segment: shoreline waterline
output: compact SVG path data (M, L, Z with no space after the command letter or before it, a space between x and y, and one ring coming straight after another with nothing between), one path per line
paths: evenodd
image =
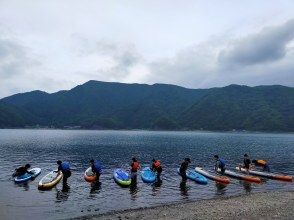
M270 192L262 192L239 195L227 196L221 198L217 198L195 201L190 201L165 204L152 207L147 207L117 211L113 211L102 214L94 215L87 215L71 219L80 220L95 220L102 219L100 220L113 219L129 219L127 220L136 219L177 219L175 220L184 219L292 219L294 212L293 208L294 206L294 191L272 191Z

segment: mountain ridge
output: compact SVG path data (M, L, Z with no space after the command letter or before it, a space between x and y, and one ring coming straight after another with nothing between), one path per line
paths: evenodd
M87 129L147 129L180 130L192 130L197 129L226 131L235 129L240 130L265 131L294 131L294 95L294 88L280 85L262 86L249 86L232 84L224 87L218 87L207 89L192 89L175 85L155 83L151 85L134 83L130 84L90 80L69 90L64 90L53 93L49 93L38 90L17 94L0 99L0 127L22 127L36 125L60 128L67 126L76 126Z

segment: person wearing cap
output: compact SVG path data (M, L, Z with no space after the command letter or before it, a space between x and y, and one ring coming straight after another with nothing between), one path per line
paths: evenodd
M27 173L29 174L33 174L35 173L27 170L31 167L30 164L26 164L25 166L22 166L16 169L15 168L15 173L13 175L14 177L19 176L21 176Z
M179 169L180 173L181 177L182 177L182 181L186 181L187 179L186 171L187 171L189 163L191 163L190 158L185 158L183 162L182 162L180 166L180 171Z
M101 163L97 160L91 159L90 162L90 166L91 164L92 171L96 176L96 182L98 183L100 179L100 175L102 174L102 167Z
M216 172L219 168L220 169L222 174L226 173L225 172L226 167L226 163L224 159L223 158L219 158L219 157L218 155L214 155L214 158L216 162L215 163L215 170Z

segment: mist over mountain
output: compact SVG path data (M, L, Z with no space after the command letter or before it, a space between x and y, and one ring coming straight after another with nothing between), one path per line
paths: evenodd
M168 130L217 130L221 131L234 130L269 131L294 131L294 88L282 86L261 86L253 87L232 85L220 88L202 89L189 89L173 85L163 84L148 85L144 84L131 84L91 81L68 90L50 94L42 91L35 91L13 95L0 100L0 128L18 128L32 126L39 126L59 128L70 127L77 127L87 129L145 129Z

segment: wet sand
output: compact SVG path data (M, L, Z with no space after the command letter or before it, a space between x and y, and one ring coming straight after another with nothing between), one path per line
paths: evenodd
M78 219L84 219L96 220L100 219L104 220L117 219L128 219L126 220L138 219L142 220L147 219L222 219L294 219L294 191L290 192L268 192L244 195L222 198L175 204L165 205L149 208L145 208L108 213L107 214L92 216L86 216Z

